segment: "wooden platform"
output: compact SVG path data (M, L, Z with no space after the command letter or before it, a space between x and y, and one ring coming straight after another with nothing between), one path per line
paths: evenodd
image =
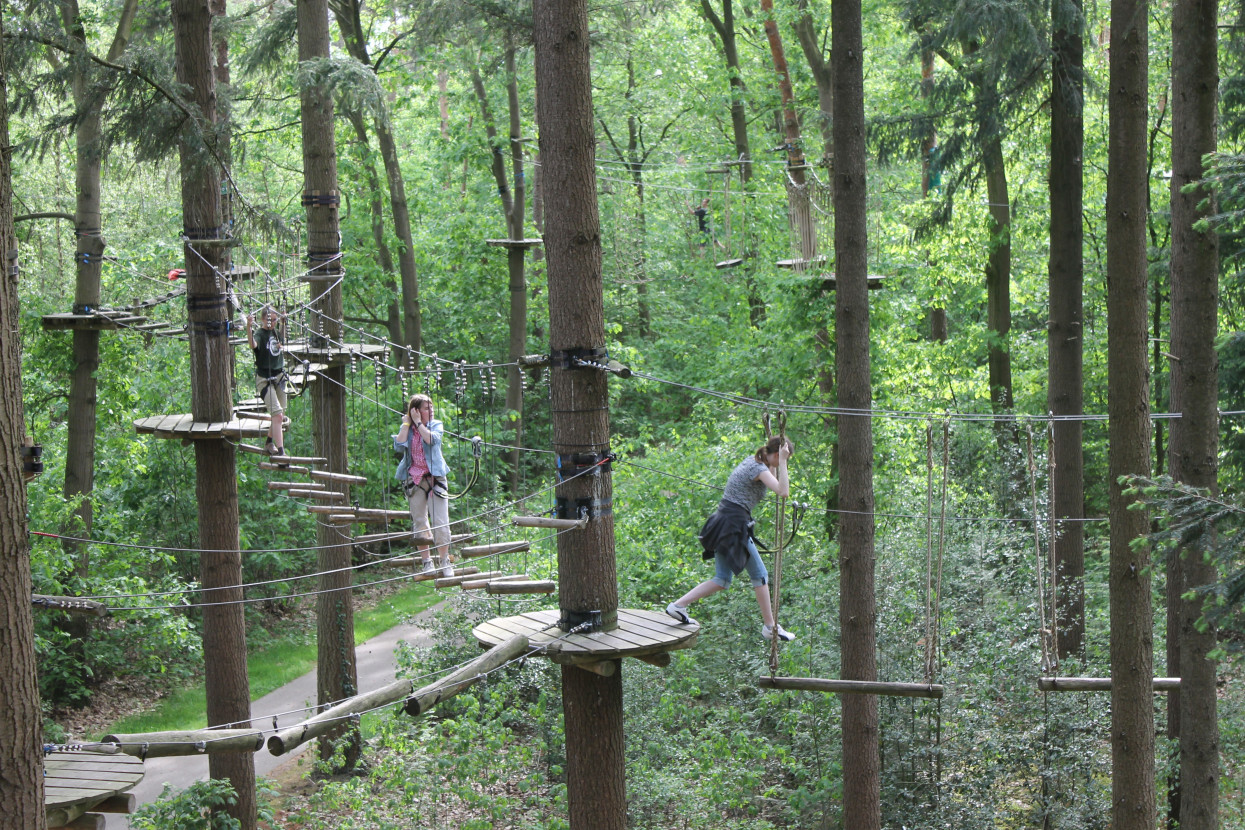
M235 418L226 422L195 422L192 414L178 414L174 415L159 415L135 420L134 425L137 433L153 435L158 438L171 439L218 439L223 437L236 438L265 437L268 433L268 423L252 419L241 419Z
M384 360L387 350L384 345L371 343L353 343L314 349L307 341L292 341L285 346L285 353L296 361L308 361L314 364L322 364L324 368L349 364L352 358L359 359L375 359ZM291 376L302 373L301 368L297 367L290 371Z
M103 331L134 328L148 323L147 318L125 310L103 309L85 314L63 313L44 315L41 319L42 329L49 331L80 330L92 330Z
M63 827L102 803L132 789L144 776L144 763L138 758L120 753L76 752L58 751L49 754L44 760L45 786L45 804L49 827Z
M562 614L557 608L490 620L475 627L471 633L483 647L490 648L517 634L528 636L532 647L544 647L544 655L559 664L580 666L600 673L598 664L632 656L661 666L669 661L666 652L692 647L701 629L698 623L680 624L663 612L631 609L618 609L618 628L605 632L568 635L555 626Z

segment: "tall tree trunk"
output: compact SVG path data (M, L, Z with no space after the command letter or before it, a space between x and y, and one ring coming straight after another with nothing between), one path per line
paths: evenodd
M934 182L936 170L932 169L935 159L937 144L937 134L932 124L922 144L922 196L927 197ZM937 304L930 308L930 338L936 342L945 343L948 338L948 328L947 309L942 304L941 295ZM930 50L923 50L921 54L921 98L927 101L933 94L934 53ZM937 286L940 296L943 290L942 277L938 277Z
M836 306L836 371L840 407L867 413L872 407L870 379L866 170L861 6L859 0L834 0L832 7L832 57L834 65L834 156L836 163L834 183ZM868 414L839 417L839 502L844 512L840 518L840 586L841 668L843 679L872 681L877 679L876 644L875 546L872 420ZM871 695L843 695L843 825L850 830L878 830L881 826L878 697Z
M638 323L636 334L641 338L648 338L651 333L651 312L649 306L647 290L648 279L647 264L647 222L643 168L645 157L640 148L640 124L633 109L629 109L627 121L628 137L626 163L630 171L637 202L635 222L631 244L634 252L633 267L633 276L636 282L637 313ZM635 74L634 59L629 50L626 63L628 83L625 97L630 103L637 87ZM627 14L626 21L629 32L633 21L631 15Z
M785 139L787 160L787 171L790 181L787 187L791 226L797 235L801 260L811 260L816 256L818 249L815 224L811 207L811 198L806 179L806 161L803 154L801 131L799 120L794 108L794 96L784 49L774 16L772 0L760 0L764 16L764 26L778 82L782 103L782 120Z
M208 724L249 725L250 701L242 585L235 448L222 438L195 441L196 485L203 593L203 637ZM216 164L218 156L206 161L196 141L185 135L179 143L184 233L192 241L186 244L185 257L190 344L192 413L196 422L226 422L232 415L232 368L227 323L231 315L220 268L224 246L210 242L227 236L220 206L220 171ZM211 14L207 0L174 0L172 7L176 52L176 78L190 89L200 119L184 128L200 130L204 138L214 130L216 107ZM212 753L208 760L212 778L229 780L237 794L237 802L224 810L239 821L244 830L254 830L257 820L254 764L250 753Z
M73 97L79 120L75 132L75 234L76 240L74 313L98 307L100 299L100 279L105 243L103 235L100 189L102 161L101 120L105 97L91 87L91 76L83 62L72 80ZM93 519L92 494L94 475L97 392L95 375L99 366L99 330L74 330L73 335L74 368L71 378L67 423L67 440L63 494L67 500L79 500L75 512L81 526L65 529L69 535L91 537ZM124 52L130 37L137 5L136 0L127 0L122 8L107 59L115 62ZM76 0L68 0L61 10L65 31L78 50L87 51L87 38ZM85 579L89 572L89 546L66 542L67 551L76 557L75 570L78 577Z
M307 210L309 276L313 298L311 347L329 350L342 349L342 275L338 212L340 200L335 150L334 109L330 91L323 85L308 85L301 90L301 102L304 186L303 202ZM321 573L317 603L317 637L318 645L317 700L322 706L354 695L358 692L355 656L349 537L337 526L317 522L318 568ZM324 361L329 364L312 388L313 438L316 454L328 460L327 468L333 472L347 473L346 443L345 372L342 362ZM325 0L298 0L298 49L300 63L329 57L328 7ZM362 743L356 724L345 724L318 742L321 760L335 763L340 757L340 769L352 769L358 759ZM348 485L334 481L334 488L348 495Z
M575 366L572 355L602 353L605 345L601 238L596 194L594 129L586 0L535 0L534 23L539 142L549 202L545 234L550 306L550 388L554 448L566 468L582 458L600 456L610 451L607 374ZM626 808L621 665L609 678L567 665L562 670L567 756L569 813L571 830L622 830L626 825ZM613 526L611 473L607 464L596 474L568 477L555 489L560 515L577 515L581 505L593 515L585 529L558 537L559 603L565 621L597 610L606 631L617 627L618 597Z
M1217 491L1218 411L1218 377L1215 345L1218 307L1218 239L1215 230L1198 230L1196 224L1215 212L1214 195L1201 187L1186 193L1184 189L1204 178L1202 158L1216 149L1215 127L1218 79L1217 0L1178 0L1173 9L1172 50L1171 311L1171 344L1170 407L1182 416L1171 423L1170 472L1174 480ZM1169 695L1169 725L1175 722L1180 751L1179 775L1168 826L1178 823L1181 830L1216 830L1218 823L1219 740L1217 710L1216 662L1210 657L1217 640L1215 627L1201 624L1203 599L1184 600L1184 592L1217 581L1216 569L1201 547L1193 546L1168 559L1168 629L1177 633L1175 657L1169 647L1169 675L1182 677L1180 691Z
M352 107L346 114L357 138L360 156L360 164L367 187L372 236L376 251L376 260L384 284L391 299L387 305L387 329L390 342L403 345L404 341L398 304L399 291L393 276L395 270L392 255L385 238L385 224L382 197L383 193L379 176L372 153L367 123L361 111Z
M727 63L731 98L731 123L736 157L734 161L739 162L741 178L746 190L752 176L750 145L747 130L747 116L744 101L746 89L740 64L733 13L733 0L722 0L722 13L720 17L708 0L700 0L701 8L720 40Z
M1156 822L1155 729L1153 714L1153 646L1149 547L1141 542L1150 529L1145 511L1129 509L1132 502L1119 482L1122 476L1148 474L1150 425L1147 343L1147 289L1146 224L1147 212L1146 137L1148 78L1148 10L1146 0L1112 0L1110 20L1114 21L1110 54L1108 173L1107 181L1109 492L1110 540L1110 619L1112 791L1112 827L1116 830L1153 830Z
M520 495L520 449L523 439L523 374L516 361L527 352L527 286L525 268L527 249L523 247L509 247L507 253L509 294L508 357L510 364L507 369L506 410L511 422L511 443L514 448L508 452L507 464L509 468L511 494ZM514 196L507 218L509 237L516 240L525 239L526 184L521 114L517 80L516 51L511 30L507 30L505 49L506 84L509 119L509 144Z
M823 139L823 165L826 169L830 179L833 175L833 68L831 62L824 57L818 39L812 15L808 8L808 0L798 0L797 6L802 13L793 25L794 30L813 77L818 95L819 110L817 115L818 127Z
M1048 408L1054 416L1070 416L1072 420L1056 420L1052 425L1054 480L1051 484L1052 506L1057 524L1053 541L1056 572L1058 651L1059 659L1071 659L1082 654L1084 634L1084 498L1083 423L1076 418L1083 414L1083 108L1083 20L1080 0L1052 0L1052 48L1051 155L1049 183L1050 215L1048 278L1050 302L1050 322L1048 326Z
M387 117L377 116L372 123L386 174L394 232L398 239L398 269L401 288L401 336L395 334L394 311L390 310L390 338L396 344L400 343L417 352L422 349L422 327L420 309L418 275L415 262L409 208L395 139ZM352 57L374 73L378 72L380 60L374 62L368 50L365 28L362 19L362 0L344 0L331 5L348 52ZM442 115L442 131L444 135L446 114ZM392 266L385 273L392 274ZM442 102L443 114L446 105Z
M1011 257L1010 234L1010 208L1007 175L1001 142L995 130L995 136L987 140L983 153L990 218L988 228L990 239L985 273L987 292L987 327L990 340L988 356L989 382L992 410L997 414L1009 413L1013 407L1013 394L1009 345L1011 318L1010 309L1010 273Z
M25 436L21 373L21 339L19 335L18 245L14 234L6 78L0 73L0 549L6 552L0 558L0 763L0 804L0 829L5 830L43 830L47 827L41 745L42 719L36 671L31 597L32 589L26 491L20 447ZM0 17L0 64L3 60L3 21Z

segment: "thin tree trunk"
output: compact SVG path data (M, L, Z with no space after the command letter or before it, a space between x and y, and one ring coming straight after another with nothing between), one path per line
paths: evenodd
M1150 530L1147 512L1129 508L1134 499L1125 496L1120 477L1149 474L1150 425L1147 344L1147 291L1146 220L1147 215L1146 136L1148 76L1148 12L1146 0L1112 0L1111 18L1114 22L1110 58L1109 125L1107 194L1108 316L1108 362L1110 566L1109 570L1110 618L1112 793L1111 825L1116 830L1153 830L1156 822L1155 744L1150 556L1148 545L1140 543Z
M393 278L395 270L391 252L386 242L381 183L371 150L367 123L359 109L350 109L346 114L358 141L361 168L366 182L373 240L376 250L376 262L382 276L382 280L391 298L387 306L387 329L390 342L397 344L404 343L398 299L399 295L397 283Z
M506 410L511 422L511 443L514 448L508 452L511 495L520 495L520 450L523 440L523 375L516 361L527 352L527 287L525 265L527 248L510 246L507 251L509 293L508 350L510 364L507 369ZM509 238L519 240L525 238L526 181L523 154L521 111L519 98L513 34L508 30L506 34L505 59L509 121L509 142L514 196L507 218Z
M250 699L243 600L235 450L231 442L220 438L195 441L201 583L204 588L203 637L208 724L250 725ZM214 162L205 163L201 150L187 135L179 144L184 232L192 241L186 244L185 257L190 343L192 413L196 422L223 422L232 416L232 369L227 322L230 316L224 281L219 274L224 246L209 241L226 237L220 205L220 171ZM210 9L206 0L174 0L172 7L175 38L177 80L190 88L202 120L186 127L209 135L216 121L216 101ZM250 753L214 753L208 758L211 777L230 781L238 801L223 810L239 820L243 830L254 830L257 820L254 764Z
M1182 416L1172 422L1170 438L1170 474L1175 480L1216 492L1218 468L1218 370L1215 346L1218 306L1218 237L1214 230L1198 230L1196 224L1216 212L1213 194L1201 188L1183 192L1204 177L1202 158L1216 149L1215 127L1218 79L1217 0L1178 0L1173 9L1172 37L1171 332L1170 408ZM1218 826L1219 739L1217 709L1216 663L1211 657L1217 639L1215 627L1201 623L1203 599L1184 600L1185 592L1217 581L1217 570L1200 547L1192 546L1168 558L1168 628L1176 632L1175 655L1169 650L1169 675L1181 677L1181 690L1169 694L1169 736L1179 742L1179 774L1171 790L1169 826L1178 823L1181 830L1216 830Z
M313 281L312 334L310 338L313 349L342 348L342 304L339 229L339 195L334 135L334 109L330 91L323 86L306 86L301 92L304 182L303 200L307 210L309 276ZM317 701L325 706L358 693L355 654L349 537L337 526L317 522L318 568L321 573L317 603L317 640L318 644ZM313 439L316 454L329 460L326 468L333 472L347 473L344 366L330 364L312 389ZM328 7L325 0L298 0L298 60L311 61L329 57ZM340 771L354 768L362 747L357 725L347 723L319 741L319 756ZM333 482L334 488L346 494L348 502L348 484Z
M834 181L836 305L836 370L840 407L867 412L872 408L869 343L867 204L864 114L862 25L860 0L834 0L832 7L832 57L834 64ZM840 586L841 670L843 679L874 681L877 677L876 640L875 547L872 420L869 415L839 416L839 503L844 512L840 517ZM843 699L843 825L850 830L878 830L881 826L879 704L875 695L845 695Z
M0 548L6 553L0 557L0 771L0 804L0 830L43 830L47 827L41 745L42 717L36 672L26 488L20 451L25 435L21 373L21 339L19 335L18 248L14 232L6 80L0 73ZM3 22L0 18L0 64L3 60Z
M577 461L609 452L608 382L604 372L576 367L571 355L603 351L605 342L601 237L596 194L594 122L592 104L586 0L535 0L534 9L537 103L541 155L549 204L545 235L550 305L550 387L554 448L566 469ZM623 830L626 826L626 806L621 665L609 678L568 666L562 669L570 827L574 830ZM567 477L555 490L561 515L577 515L581 508L593 514L585 529L558 537L559 599L563 619L570 620L593 611L600 612L602 629L617 627L618 597L613 528L611 474L605 465L598 474Z
M1071 416L1074 420L1056 420L1052 426L1054 474L1051 490L1052 506L1057 524L1053 541L1056 572L1058 651L1059 659L1072 659L1082 654L1084 634L1084 495L1083 426L1076 417L1083 414L1083 114L1083 24L1080 0L1052 0L1053 48L1051 120L1049 293L1050 299L1050 322L1048 326L1048 407L1053 416Z
M747 117L744 99L746 92L736 39L733 10L733 0L722 0L722 13L720 17L708 0L700 0L702 11L719 37L727 63L731 98L731 121L735 152L745 190L752 176L750 146L747 131Z
M808 8L808 0L799 0L798 7L802 13L793 25L794 30L813 77L818 96L819 110L817 114L817 124L823 140L823 163L829 177L833 177L833 66L823 55L817 36L812 15Z

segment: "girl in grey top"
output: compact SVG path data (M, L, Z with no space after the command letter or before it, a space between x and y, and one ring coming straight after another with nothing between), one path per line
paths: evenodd
M776 635L783 640L794 640L794 635L775 624L768 587L768 574L757 550L751 531L753 524L751 511L771 490L784 499L789 495L788 459L795 448L789 438L774 437L756 451L754 456L741 462L729 476L722 499L714 513L707 519L699 534L704 558L715 560L715 576L698 585L678 600L667 605L668 614L683 623L691 623L688 606L729 586L735 574L747 568L763 619L762 636L770 640Z

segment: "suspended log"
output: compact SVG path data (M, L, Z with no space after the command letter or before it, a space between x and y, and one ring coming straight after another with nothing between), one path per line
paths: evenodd
M363 484L367 482L367 477L361 476L327 471L313 470L309 470L310 476L314 479L326 481L333 481L344 482L352 484Z
M63 597L34 594L31 599L34 607L65 611L77 614L93 615L100 617L106 616L109 611L108 606L101 602L86 599L71 597Z
M929 684L809 678L761 676L758 680L758 686L763 689L807 691L815 691L842 694L866 694L888 696L941 699L944 692L944 686L939 684Z
M326 485L307 482L267 481L267 489L272 490L317 490L321 491L328 490Z
M454 576L437 578L433 586L437 588L454 587L459 585L467 578L479 574L479 569L475 567L463 567L455 570Z
M1112 678L1076 677L1039 677L1038 682L1039 689L1044 692L1081 691L1110 691L1112 687ZM1179 690L1181 679L1170 677L1155 677L1153 681L1153 690L1157 692L1175 691Z
M482 588L491 580L496 579L503 578L505 574L501 571L489 571L470 576L470 579L463 580L460 584L464 590L472 590Z
M271 462L260 462L258 465L260 469L278 471L292 473L307 473L312 472L310 467L304 466L283 464L279 465Z
M437 568L428 573L418 573L412 576L410 580L416 582L433 580L440 581L440 568ZM456 577L465 577L479 572L479 568L473 567L460 567L454 570ZM455 577L450 577L449 579L455 579ZM445 587L443 586L434 586L437 587Z
M264 746L263 732L255 729L205 729L193 731L172 731L105 735L101 742L115 745L125 754L143 758L182 756L220 752L257 751Z
M346 500L347 496L345 493L323 489L292 489L287 491L287 495L291 498L311 498L325 501L338 502Z
M512 523L517 526L524 527L559 529L572 529L585 527L587 523L587 518L575 519L564 519L540 516L520 516L512 518Z
M351 508L339 506L325 505L311 505L306 507L307 511L312 513L329 514L337 514L339 518L343 518L348 521L354 521L354 513Z
M355 513L358 521L371 524L384 524L397 521L410 520L411 516L409 510L391 510L368 508L356 508Z
M550 580L534 581L512 581L496 580L489 582L486 586L486 593L493 595L539 594L553 593L556 589L556 583Z
M491 648L480 657L435 683L422 687L409 698L405 706L406 714L416 717L422 715L438 703L463 691L482 679L490 672L527 653L529 649L529 639L523 635L516 635Z
M516 541L464 547L460 549L464 558L474 558L516 552L526 551L530 549L530 543L526 541Z
M315 457L285 456L274 456L270 456L274 463L311 465L312 464L327 464L327 458Z
M432 544L434 540L431 535L416 535L409 531L392 532L365 534L354 537L354 544L368 544L381 542L396 543L409 543Z
M451 544L459 544L473 540L480 534L472 532L467 532L463 533L451 534Z

